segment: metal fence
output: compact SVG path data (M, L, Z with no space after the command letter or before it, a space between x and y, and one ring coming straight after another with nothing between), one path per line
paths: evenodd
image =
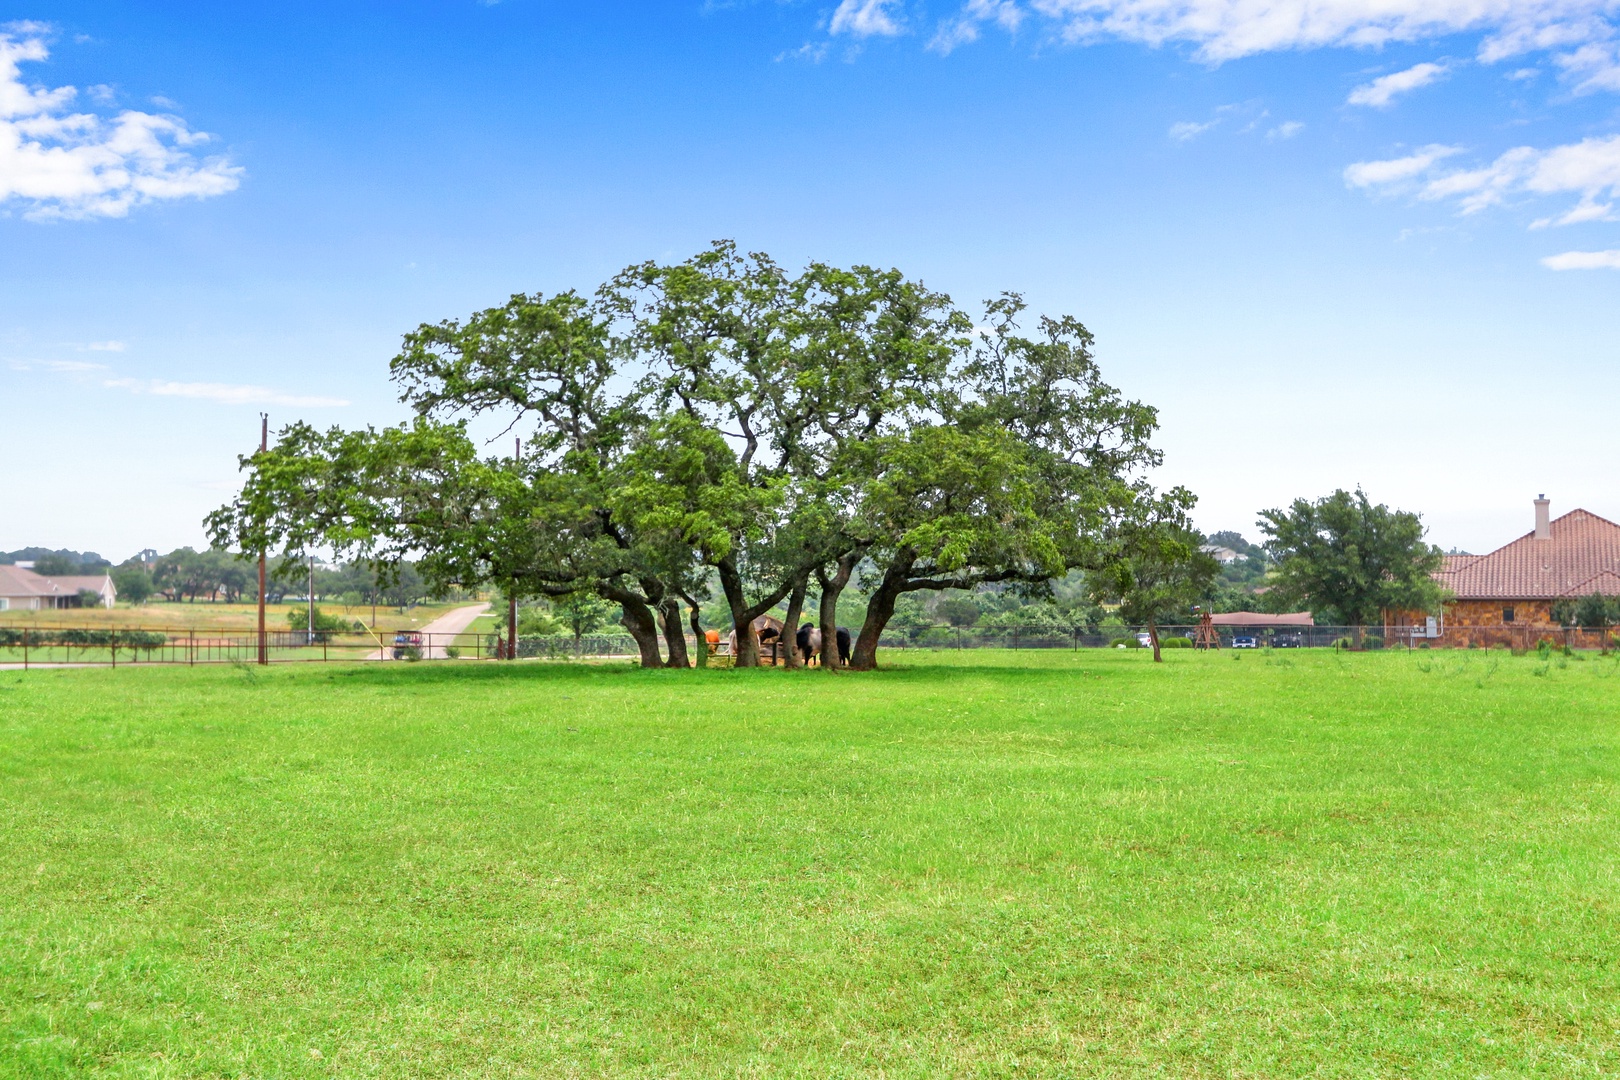
M139 628L0 626L0 665L26 668L38 665L109 666L148 664L186 665L257 662L260 638L256 631ZM459 634L340 632L277 631L265 633L266 657L273 662L391 661L461 658L482 659L493 655L487 635L467 631Z
M252 663L258 659L259 638L256 632L202 629L0 626L0 667ZM1492 627L1455 627L1347 626L1215 627L1221 648L1504 648L1528 652L1546 641L1555 647L1594 649L1616 644L1609 631L1511 625ZM266 658L274 663L360 661L400 662L505 658L508 649L503 634L468 630L457 634L344 632L277 631L266 633ZM989 648L1027 650L1146 647L1148 635L1142 627L1085 628L963 627L933 625L890 628L879 638L880 649L939 651ZM628 634L590 634L576 641L572 636L519 636L517 657L558 660L636 657L640 650ZM1182 625L1158 628L1162 647L1191 648L1195 627ZM762 644L761 663L785 663L784 648ZM710 662L731 663L723 646ZM687 635L689 655L699 646Z

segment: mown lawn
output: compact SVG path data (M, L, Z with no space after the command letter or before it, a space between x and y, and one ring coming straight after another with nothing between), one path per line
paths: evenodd
M1168 654L980 652L891 656L899 666L872 676L490 664L0 672L0 1076L1458 1076L1598 1076L1620 1072L1620 753L1620 674L1614 660L1513 658L1502 654Z

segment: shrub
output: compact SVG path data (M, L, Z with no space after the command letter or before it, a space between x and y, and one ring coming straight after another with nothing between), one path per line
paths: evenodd
M1121 647L1131 649L1138 649L1144 647L1138 639L1134 636L1124 636L1114 638L1109 641L1109 646L1117 648Z
M317 604L314 610L314 630L323 634L351 632L355 624L338 615L324 613ZM305 630L308 626L307 608L294 608L287 613L288 626L294 631Z
M1161 648L1192 648L1193 642L1189 638L1177 636L1173 637L1161 638L1160 642Z

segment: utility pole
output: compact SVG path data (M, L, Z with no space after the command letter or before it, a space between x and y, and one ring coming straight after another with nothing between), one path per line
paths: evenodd
M268 665L268 655L266 631L266 551L261 547L258 563L258 606L257 610L258 646L258 664ZM261 412L261 454L267 453L268 443L268 415Z
M308 557L307 614L307 645L312 646L315 642L315 603L313 593L314 556L312 552Z
M509 590L509 634L507 658L514 661L517 657L518 645L516 582L514 577ZM514 463L517 468L521 470L521 437L514 439Z
M514 590L509 596L509 638L507 659L516 660L518 643L517 634L517 601Z

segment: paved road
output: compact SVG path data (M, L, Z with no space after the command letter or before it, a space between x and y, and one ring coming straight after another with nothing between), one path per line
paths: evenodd
M423 659L447 659L445 647L454 642L454 636L465 632L476 617L489 608L488 602L455 609L421 627L418 632L424 635ZM367 659L378 660L391 658L391 645L385 649L371 654Z

